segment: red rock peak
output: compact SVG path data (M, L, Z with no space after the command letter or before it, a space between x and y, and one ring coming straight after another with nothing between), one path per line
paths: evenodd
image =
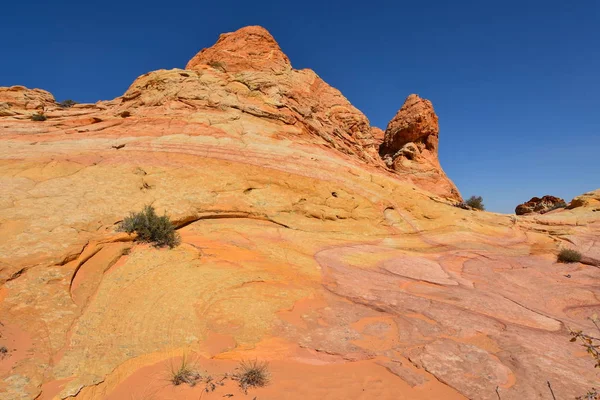
M211 65L228 72L234 72L250 70L281 72L292 69L289 59L282 51L275 39L265 28L258 26L248 26L231 33L221 34L217 42L211 47L203 49L188 62L186 69L195 70L201 69L201 65Z

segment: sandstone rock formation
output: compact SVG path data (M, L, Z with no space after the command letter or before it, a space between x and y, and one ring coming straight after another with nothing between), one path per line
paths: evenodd
M300 135L314 138L317 143L334 148L350 155L355 155L366 161L376 164L381 164L368 119L358 110L336 89L325 83L314 71L306 69L300 71L292 69L290 62L271 35L263 27L251 26L221 36L215 45L201 51L187 64L186 69L196 72L201 86L207 78L201 78L209 70L217 71L218 80L215 85L220 87L209 86L209 91L216 106L235 108L236 103L241 103L238 108L243 112L278 120L299 130ZM193 92L197 97L203 91L194 90ZM239 95L246 97L245 101L239 102ZM228 86L222 87L223 82Z
M438 157L438 137L439 133L438 118L430 101L421 98L415 94L411 94L406 100L404 104L393 119L389 123L385 131L385 137L380 147L379 152L387 166L404 175L408 175L411 182L443 197L461 201L461 197L457 189L450 179L446 176L440 165Z
M221 399L233 393L235 399L356 399L497 399L496 388L503 399L548 399L547 380L561 399L581 395L598 380L593 364L569 338L568 328L592 330L588 316L598 311L597 288L600 269L589 265L600 259L600 213L594 211L600 190L589 193L576 209L518 217L460 209L432 195L431 182L443 176L434 172L437 128L432 113L391 123L383 143L396 153L410 143L400 157L413 152L434 166L415 181L408 169L392 174L377 157L378 135L363 115L311 71L287 69L286 58L277 52L251 48L273 43L262 28L249 27L222 38L214 49L202 51L186 69L154 71L137 79L121 98L62 109L39 91L20 90L22 98L39 96L49 119L37 123L26 116L38 107L21 101L16 114L0 116L0 345L9 351L0 361L0 399ZM216 377L235 368L239 360L268 360L272 383L244 394L231 381L206 394L204 386L169 385L169 372L185 356L202 372ZM147 204L170 215L183 241L174 249L156 249L115 230L123 217ZM581 251L589 264L556 264L556 251L567 245ZM399 132L407 132L407 143L393 137ZM207 65L215 58L225 65Z
M593 191L581 195L574 198L569 204L567 208L571 209L579 207L588 207L596 211L600 211L600 193L597 191Z
M214 46L202 50L188 62L186 69L197 70L202 70L204 65L209 65L227 72L259 71L277 74L291 72L292 68L289 60L270 33L265 29L259 26L248 26L235 32L222 34Z
M568 206L563 199L548 195L541 198L535 197L532 198L527 202L521 204L516 207L515 212L518 215L523 215L531 213L536 213L543 214L549 211Z
M28 89L23 86L14 86L10 87L0 87L0 117L5 116L29 115L36 111L42 111L47 107L55 105L55 100L51 93L40 89L36 89L32 90Z

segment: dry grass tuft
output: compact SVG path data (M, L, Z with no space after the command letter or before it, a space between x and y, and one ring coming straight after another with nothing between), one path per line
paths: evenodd
M177 369L173 368L172 367L169 381L175 386L178 386L182 384L187 384L192 387L196 385L201 379L201 375L197 371L191 367L189 363L185 357L183 356L181 364Z
M254 387L265 387L269 382L270 378L270 374L268 370L268 362L260 362L256 360L251 361L242 361L237 369L240 371L234 374L233 378L238 381L241 389L246 393L249 388Z

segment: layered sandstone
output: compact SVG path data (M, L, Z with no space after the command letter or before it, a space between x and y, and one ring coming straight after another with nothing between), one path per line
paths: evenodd
M600 191L593 191L581 195L576 197L569 203L568 208L572 209L580 207L588 207L596 211L600 211Z
M377 153L376 141L373 137L368 119L357 109L336 89L328 85L312 69L295 70L272 36L263 27L251 26L232 33L222 34L214 46L199 52L186 66L186 70L195 71L200 78L210 69L219 72L219 83L227 82L230 87L220 88L210 87L209 93L218 99L215 104L225 107L232 106L227 98L233 96L236 103L239 93L246 97L241 106L242 111L279 120L300 130L300 135L313 138L315 142L338 150L350 155L357 156L369 163L382 165Z
M278 52L252 51L248 47L272 43L266 31L252 26L227 36L184 69L155 71L138 78L121 98L62 110L45 95L47 121L35 122L27 117L39 108L19 102L19 114L0 116L0 343L9 353L0 359L0 398L5 399L223 399L307 399L312 398L443 399L548 399L548 380L560 398L574 398L598 380L592 363L569 338L569 328L592 330L588 316L599 311L596 290L600 269L590 265L599 260L600 214L596 211L600 190L586 194L574 209L521 217L458 209L431 185L435 176L414 170L388 171L375 151L380 141L395 154L412 142L420 158L433 163L437 142L436 117L425 107L394 122L383 137L362 114L312 72L284 68L287 61ZM244 394L231 380L208 394L203 386L170 386L169 373L184 355L201 372L219 378L244 359L268 360L272 383ZM147 204L169 214L181 236L181 245L173 249L156 249L115 230L119 220ZM559 248L579 249L588 264L556 264ZM18 89L29 97L41 93ZM215 58L226 66L206 64Z
M14 86L10 87L0 87L0 117L26 115L36 112L43 111L48 107L55 106L55 100L51 93L40 89L36 89L30 90L23 86Z
M461 201L462 199L456 187L443 171L438 158L439 131L438 118L430 101L421 98L415 94L408 96L401 108L387 126L383 142L380 146L379 152L387 166L404 176L417 185L446 198Z

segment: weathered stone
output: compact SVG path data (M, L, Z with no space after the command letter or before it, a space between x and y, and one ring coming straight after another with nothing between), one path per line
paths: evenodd
M558 241L566 241L583 254L582 260L599 260L600 216L591 200L572 210L520 218L490 213L464 211L431 195L447 193L440 178L411 179L424 161L434 162L435 137L430 112L402 128L412 135L384 156L396 171L388 171L375 151L382 135L343 96L308 70L290 70L263 29L247 28L222 40L218 54L227 67L203 65L206 50L189 69L159 70L139 77L119 99L64 109L53 105L51 95L20 88L11 93L17 113L0 117L0 346L7 346L7 356L0 360L0 398L5 399L131 399L221 399L230 393L241 399L317 399L324 398L431 399L497 399L496 385L503 399L547 399L547 379L563 398L575 398L598 380L591 360L581 355L565 327L589 331L594 328L588 317L599 310L594 292L600 272L595 266L555 264ZM243 393L231 379L207 393L204 385L171 387L169 374L184 355L202 372L216 377L235 370L239 360L269 360L270 385ZM148 204L168 214L178 229L182 244L174 249L156 249L115 230L119 220ZM41 125L25 117L41 103L50 118ZM246 55L248 60L226 53L226 48ZM598 199L598 191L586 194L586 199ZM265 51L253 53L252 46L263 46ZM271 65L266 47L274 51Z
M554 210L558 208L563 208L567 206L566 202L563 199L552 196L546 195L541 198L535 197L531 198L528 202L521 204L516 207L515 212L518 215L522 215L526 214L535 213L543 214L550 211Z
M378 150L384 160L393 160L385 162L387 165L415 184L442 197L460 201L462 200L457 188L445 174L440 165L438 157L438 137L439 133L438 118L430 101L421 98L415 94L411 94L396 115L388 124L383 142Z

